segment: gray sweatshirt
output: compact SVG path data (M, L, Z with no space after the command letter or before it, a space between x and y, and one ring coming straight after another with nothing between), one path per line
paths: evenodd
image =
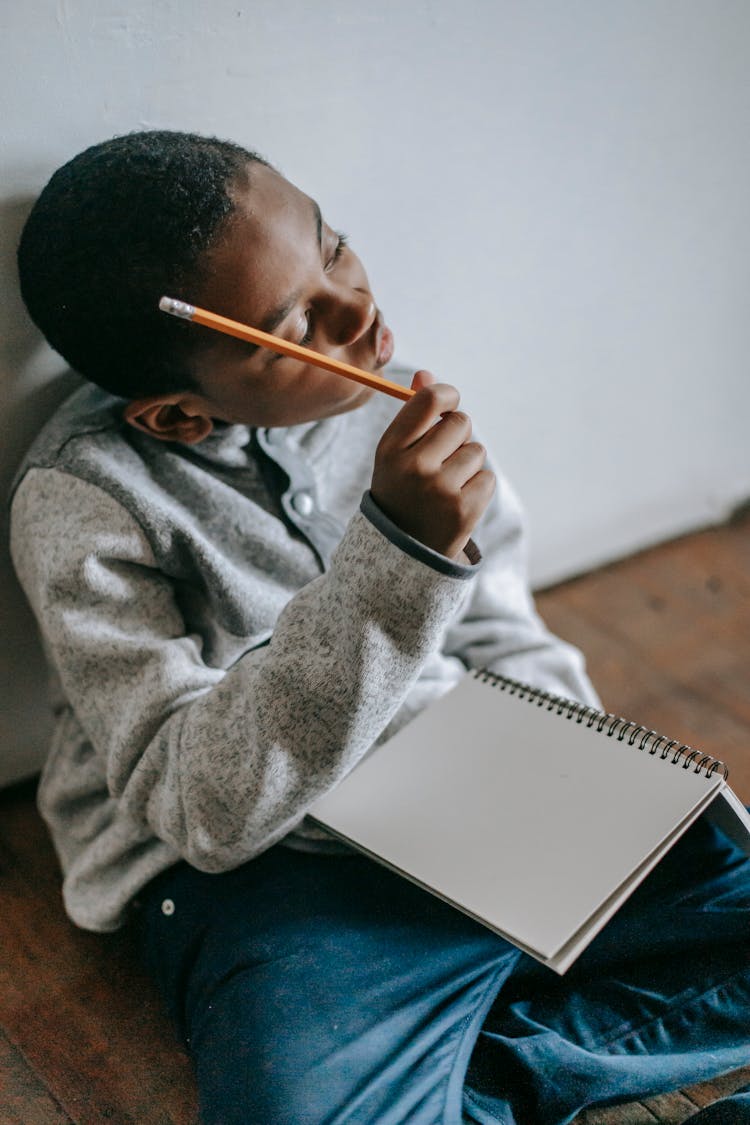
M87 385L70 397L38 437L15 479L11 513L11 550L18 575L38 621L51 671L56 728L39 789L39 804L62 862L65 909L79 926L100 931L118 928L140 887L181 858L207 873L232 869L276 843L330 851L341 847L305 819L306 810L374 748L471 668L484 666L586 702L597 702L577 651L548 633L535 612L526 584L522 523L518 503L504 478L475 535L483 557L476 565L460 566L410 538L388 521L368 493L376 443L399 406L381 394L353 413L280 430L221 424L198 446L162 443L129 427L121 418L123 401Z

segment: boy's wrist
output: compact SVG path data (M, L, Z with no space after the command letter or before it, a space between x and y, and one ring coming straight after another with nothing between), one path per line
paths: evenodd
M469 541L457 558L450 558L429 547L402 530L381 510L369 490L364 493L360 506L361 513L393 544L416 560L449 577L468 579L474 576L481 562L481 553L473 540Z

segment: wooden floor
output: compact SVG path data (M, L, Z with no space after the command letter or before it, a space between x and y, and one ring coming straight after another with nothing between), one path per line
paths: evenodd
M33 782L0 794L0 1125L51 1125L57 1123L128 1125L187 1125L196 1121L194 1089L188 1062L160 1011L152 987L134 964L127 933L99 936L76 930L66 920L60 902L58 872L49 840L33 806ZM607 708L723 758L730 766L730 782L746 803L750 801L750 519L679 540L541 594L537 602L550 627L585 650L591 675ZM604 1111L589 1110L578 1119L588 1125L683 1122L701 1106L750 1079L750 1068L720 1081L656 1099Z

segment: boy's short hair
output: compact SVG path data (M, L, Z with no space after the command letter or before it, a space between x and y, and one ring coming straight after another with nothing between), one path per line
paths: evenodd
M21 292L31 317L50 343L77 372L110 392L128 398L196 387L191 360L206 341L207 332L159 312L157 302L163 294L194 300L202 274L202 258L233 209L230 187L256 162L271 167L262 157L233 143L189 133L169 131L148 131L128 134L94 145L69 161L54 174L35 203L23 230L18 251Z

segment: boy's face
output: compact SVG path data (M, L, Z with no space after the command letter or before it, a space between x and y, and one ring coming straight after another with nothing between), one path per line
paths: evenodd
M371 294L368 278L359 258L321 218L315 202L276 172L260 164L251 165L249 185L240 183L233 191L236 207L220 240L209 253L207 278L197 294L185 298L220 314L270 332L371 372L383 367L391 358L394 343ZM211 418L262 426L282 426L329 416L356 408L375 393L368 388L310 365L219 334L209 350L202 353L197 378L205 411Z

